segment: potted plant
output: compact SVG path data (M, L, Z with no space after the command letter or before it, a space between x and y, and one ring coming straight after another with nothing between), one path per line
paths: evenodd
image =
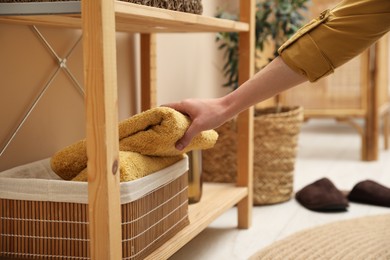
M275 99L275 106L255 109L254 132L254 205L260 205L278 203L291 199L293 191L293 177L298 137L303 119L303 107L283 107L277 95ZM306 10L306 3L310 0L265 0L257 2L255 40L256 38L256 70L260 70L273 59L278 56L278 48L303 25L304 19L302 12ZM203 151L203 160L204 181L225 182L235 182L236 174L236 129L235 120L231 120L215 130L220 134L219 140L213 149ZM222 85L233 90L238 87L238 43L239 37L238 33L226 32L216 34L216 40L219 44L219 49L224 52L225 63L222 69L227 81ZM225 11L220 11L216 16L236 20L236 15Z

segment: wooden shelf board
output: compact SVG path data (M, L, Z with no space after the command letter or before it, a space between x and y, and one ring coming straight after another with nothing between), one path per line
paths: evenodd
M174 11L125 2L119 1L115 1L116 27L117 31L146 33L169 32L219 32L226 31L237 32L249 30L249 25L246 23L239 22L207 16ZM55 26L71 28L81 28L81 14L70 14L64 15L56 14L50 15L0 16L0 21L4 22L20 24L31 24L38 25Z
M232 207L248 195L248 187L237 187L233 184L208 183L204 183L203 188L203 194L200 202L189 206L189 216L190 224L146 258L149 259L167 259L203 230L213 221L227 210Z
M365 111L361 109L336 109L338 108L332 109L323 110L321 109L317 109L305 108L304 112L304 116L307 118L322 118L331 117L329 118L336 117L364 117L365 115Z
M118 1L116 1L115 7L118 26L122 25L126 28L131 25L129 31L136 30L138 27L148 31L159 32L208 32L231 31L248 31L249 27L247 23L238 22L206 16L174 11L134 4ZM133 24L125 23L129 20L131 20ZM145 23L149 25L145 27Z

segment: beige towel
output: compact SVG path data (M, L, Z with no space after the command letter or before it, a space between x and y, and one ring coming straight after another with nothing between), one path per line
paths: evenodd
M166 157L146 156L138 153L133 152L119 151L119 163L120 181L122 182L131 181L148 175L152 173L163 169L183 159L183 155L179 155ZM87 168L83 169L76 177L71 180L75 181L87 181Z
M150 156L160 156L165 157L181 155L189 151L197 149L207 149L213 147L219 135L214 130L204 131L195 137L187 148L182 151L178 151L175 147L176 141L182 137L190 124L189 118L178 112L170 108L164 107L157 107L133 116L119 124L119 143L120 151L128 151ZM83 140L64 148L52 156L51 161L51 166L54 172L62 178L66 180L71 180L87 167L86 143L84 139Z

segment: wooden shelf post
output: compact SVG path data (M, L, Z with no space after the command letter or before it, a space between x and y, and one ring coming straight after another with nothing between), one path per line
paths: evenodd
M84 57L84 77L86 92L86 125L88 165L88 187L90 242L91 259L112 260L122 259L121 238L121 223L119 179L118 136L117 72L116 67L116 45L114 1L96 0L82 0L83 43Z
M253 198L252 200L253 192L253 107L239 114L237 123L238 127L237 168L237 186L248 187L248 196L238 203L238 228L249 228L251 225ZM239 83L240 85L254 75L254 67L255 21L255 0L247 0L245 1L240 1L240 21L249 24L249 32L239 32Z
M157 106L157 95L156 84L157 86L156 77L156 35L152 33L148 34L141 34L140 37L141 47L140 45L141 53L141 112Z

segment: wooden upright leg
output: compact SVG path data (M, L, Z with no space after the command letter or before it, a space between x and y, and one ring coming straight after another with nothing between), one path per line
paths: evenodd
M371 46L369 52L369 75L367 95L367 111L365 123L365 137L364 145L365 145L362 156L364 161L373 161L378 159L379 141L379 129L378 131L379 123L379 117L378 106L379 108L378 99L378 92L376 84L376 50L377 44Z
M389 144L390 126L390 113L389 108L385 113L383 119L383 130L384 146L385 150L388 150L389 148Z
M253 107L239 114L237 124L238 128L237 167L237 186L248 186L248 196L238 203L238 228L250 228L252 220L253 194ZM254 75L254 46L255 11L255 0L240 1L240 20L248 23L250 27L250 31L240 33L239 38L239 51L239 83L240 85Z
M86 131L88 164L88 187L89 221L91 259L98 260L117 260L122 259L121 219L120 198L119 160L118 152L119 148L118 135L118 110L116 56L116 45L114 1L98 0L82 0L83 43L84 63L84 79L86 91L86 114L87 127Z
M141 110L143 111L157 106L157 100L156 93L157 95L156 86L156 34L141 34Z

